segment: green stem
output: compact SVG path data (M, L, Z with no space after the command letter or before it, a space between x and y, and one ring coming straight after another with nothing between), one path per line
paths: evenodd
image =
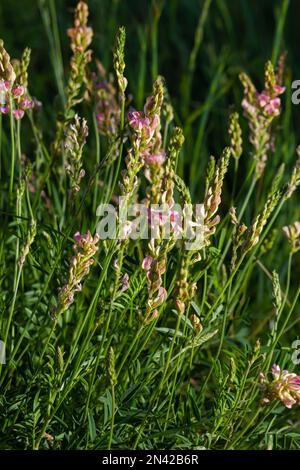
M116 410L115 401L115 387L113 383L111 384L112 408L112 413L109 438L108 447L108 451L109 449L110 451L112 442L114 425L115 415L115 408Z
M96 116L95 111L93 114L93 124L95 136L96 144L96 163L98 167L100 163L100 138L99 133ZM97 206L98 187L99 177L98 172L95 177L94 188L93 213L94 212L95 213Z
M11 97L10 100L10 127L11 147L11 161L10 180L10 184L9 188L10 199L12 198L13 190L14 177L15 159L15 144L14 127L13 106L13 101Z
M109 195L108 202L110 201L114 192L119 176L120 169L121 165L123 150L123 135L125 119L125 97L123 94L122 96L121 111L120 132L121 137L121 141L118 159L117 164L117 168L116 168L113 181Z

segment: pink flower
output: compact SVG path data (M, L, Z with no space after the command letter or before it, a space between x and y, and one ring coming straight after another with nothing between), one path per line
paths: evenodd
M286 88L286 87L278 85L275 85L274 88L275 93L278 95L283 94Z
M30 109L34 107L34 102L27 97L23 97L23 99L21 101L20 106L23 110Z
M267 93L262 92L257 94L257 98L260 106L263 107L264 107L269 103L270 99L269 95L265 94Z
M270 101L265 107L265 111L270 115L278 115L279 113L280 105L281 103L280 98L275 98L271 100Z
M143 113L138 111L133 111L128 113L129 124L134 130L140 134L142 134L143 138L147 141L149 141L152 137L154 133L156 124L155 118L151 121L148 117L145 117Z
M0 110L2 114L8 114L10 111L10 109L8 105L3 105L5 106L0 106Z
M278 95L284 92L285 88L278 85L275 85L274 89L275 97L272 98L265 90L261 93L257 93L256 96L259 105L267 114L271 116L275 116L279 115L280 111L281 100L278 97Z
M25 91L24 87L22 86L17 86L13 88L12 89L12 93L14 97L18 97L23 95Z
M149 165L154 165L154 166L163 164L166 158L166 154L165 151L164 151L157 152L159 153L149 155L145 157L145 163Z
M155 114L153 118L152 117L152 121L151 126L153 130L157 129L158 125L159 127L160 122L160 118L158 114Z
M98 113L96 116L96 118L98 122L98 123L102 123L105 119L104 113Z
M74 240L78 243L80 243L82 237L81 236L80 232L79 231L75 233L74 236Z
M286 370L281 370L280 366L276 364L273 364L271 371L274 380L270 383L262 373L260 375L260 379L262 383L265 390L265 395L264 402L268 403L272 401L277 400L281 401L286 407L290 409L294 404L300 404L300 376L297 375Z
M153 307L155 308L159 307L167 298L167 292L165 288L163 287L159 287L156 297L152 300L152 309Z
M274 378L274 379L278 380L280 376L281 371L279 365L273 364L271 370L272 374Z
M142 268L146 271L149 271L151 269L152 261L153 263L153 258L150 256L146 256L143 260L142 264Z
M248 100L244 98L241 103L244 110L251 115L256 113L256 107L251 104L250 104Z
M0 91L5 91L5 92L9 90L10 88L10 83L9 81L1 80L0 81Z
M16 120L19 120L23 118L24 114L24 110L20 109L15 109L14 111L13 109L13 114Z
M138 129L140 125L140 121L141 121L143 115L142 112L136 111L131 111L133 112L129 112L128 115L129 125L135 129Z

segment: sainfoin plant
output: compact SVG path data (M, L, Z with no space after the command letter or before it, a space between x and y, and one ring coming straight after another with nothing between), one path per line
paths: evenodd
M253 80L241 66L234 74L235 102L226 112L226 128L210 158L202 149L204 136L211 106L215 106L219 92L218 74L225 74L222 55L205 104L193 110L192 98L196 61L212 2L204 0L186 72L173 107L168 81L158 73L157 23L162 2L154 2L151 36L152 53L147 92L143 59L136 87L126 38L127 29L121 25L115 32L115 42L106 65L94 49L98 36L90 21L88 1L79 0L66 33L69 43L69 62L63 63L54 1L38 3L49 41L56 100L49 127L45 107L31 83L35 70L34 49L25 48L19 59L13 59L4 37L0 41L0 212L1 218L0 241L0 449L244 449L299 448L300 369L292 345L297 336L300 285L297 270L300 242L300 217L298 203L300 180L300 149L287 150L288 104L285 97L289 86L284 54L277 50ZM277 45L283 27L277 28ZM201 116L199 128L193 124Z

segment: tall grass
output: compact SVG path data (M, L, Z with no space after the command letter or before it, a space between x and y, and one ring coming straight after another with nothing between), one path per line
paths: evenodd
M295 357L298 326L297 307L300 292L297 267L300 238L298 198L300 179L299 151L293 138L289 94L290 81L281 52L289 1L279 2L271 61L251 80L242 67L232 67L232 52L225 48L217 56L211 47L207 49L208 71L205 97L200 104L192 97L198 85L197 66L212 14L216 8L231 39L236 35L227 2L199 1L198 21L175 99L171 91L174 86L159 76L164 47L160 34L160 22L166 9L170 25L177 9L157 0L151 3L149 22L136 32L136 64L126 58L132 54L125 27L114 31L118 2L112 2L109 23L114 40L102 58L92 51L97 40L97 29L92 30L87 3L78 1L73 22L70 16L67 34L60 28L56 1L38 1L57 98L51 117L47 115L47 103L40 104L31 85L36 71L27 48L18 60L12 60L4 42L0 48L0 82L3 95L0 138L0 339L5 343L6 363L0 364L1 449L299 449L300 443L298 412L298 378L281 371L298 371ZM162 226L154 240L101 239L96 232L101 218L97 208L102 202L118 207L120 195L128 206L133 202L142 202L147 209L163 200L170 212L174 202L182 204L202 203L204 240L194 251L185 250L185 233L182 240L164 239ZM224 97L230 95L234 101L233 109L224 109ZM211 128L219 128L218 141L210 144ZM60 38L69 37L70 49L67 57ZM115 231L119 237L124 227L118 218ZM216 158L208 156L212 147L217 151Z

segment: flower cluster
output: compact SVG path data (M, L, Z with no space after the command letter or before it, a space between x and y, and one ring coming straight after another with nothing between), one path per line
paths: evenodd
M154 147L153 142L153 138L159 126L160 122L159 116L156 113L153 117L147 116L147 112L146 108L144 112L138 111L130 111L128 114L128 119L130 127L135 131L136 135L135 144L142 154L145 159L151 157L151 149ZM155 140L155 145L157 142Z
M172 240L163 244L163 235L166 219L170 220L171 230L176 230L177 220L177 212L172 210L173 202L173 190L174 184L173 180L176 157L183 142L182 131L175 130L176 137L172 137L167 158L166 153L162 148L161 126L160 117L164 96L164 88L162 80L159 76L153 86L153 93L146 101L143 112L135 111L130 112L128 116L130 126L134 131L133 154L138 153L141 159L141 166L145 166L145 175L151 184L147 191L147 198L144 202L145 206L149 208L148 221L151 227L155 218L155 225L159 232L150 241L148 245L148 252L143 261L142 266L146 273L147 278L148 296L145 320L147 322L157 317L158 313L157 309L167 299L167 291L163 286L162 276L166 270L166 259L167 253L173 246ZM157 212L152 209L152 205L160 204L164 204L166 210Z
M97 60L97 72L93 72L91 75L89 86L90 95L94 102L96 118L99 132L103 135L110 137L115 136L118 131L120 123L120 116L121 112L119 103L117 97L117 91L114 84L114 78L112 74L107 75L106 71L101 63Z
M297 375L286 370L281 370L279 365L273 364L271 372L272 372L273 380L269 381L262 372L260 375L260 380L264 393L263 403L267 404L275 400L281 401L286 407L290 409L296 404L300 404L300 376Z
M36 234L36 220L32 218L26 240L21 250L20 255L18 262L18 263L21 267L23 266L28 255L30 250L30 248L34 241Z
M18 74L16 74L13 66L10 61L10 57L4 48L3 41L0 39L0 112L3 114L9 114L11 109L13 115L16 120L22 119L26 110L34 108L34 102L29 97L27 91L27 70L29 63L30 53L29 49L25 49L21 60L18 64L19 69Z
M239 122L239 115L237 112L234 112L230 115L229 120L229 127L228 131L230 138L230 146L232 150L232 155L233 155L235 159L239 159L242 153L242 143L243 145L242 137L242 133L241 128Z
M96 233L94 238L89 231L85 235L81 235L78 231L74 236L75 242L73 249L75 254L71 259L68 282L59 290L58 301L58 305L54 313L56 317L66 311L73 302L75 292L81 291L82 287L81 281L88 275L90 268L94 263L94 256L98 249L97 244L99 241L99 237Z
M216 229L216 225L219 223L220 219L219 215L216 215L218 209L221 202L221 197L224 179L226 173L228 168L231 151L230 147L226 147L222 153L221 157L218 163L214 169L213 168L212 174L208 182L208 187L205 198L204 203L204 232L205 244L208 245L209 243L209 239L214 233Z
M297 188L300 184L300 146L298 146L297 149L297 153L298 157L295 164L289 181L287 187L285 194L285 199L289 199L296 190Z
M91 43L93 35L93 29L87 26L89 13L87 4L83 1L79 1L75 10L74 27L68 29L68 35L70 38L70 47L73 53L70 63L71 70L67 90L66 117L70 117L68 115L73 107L80 101L79 95L82 85L86 80L86 66L91 60L91 52L88 48Z
M91 43L93 35L93 31L92 28L87 26L87 22L89 13L87 4L83 1L79 1L77 5L75 13L74 26L66 31L68 35L71 40L70 46L74 54L74 55L85 52Z
M88 128L86 120L81 118L76 114L73 121L69 125L66 132L65 143L65 149L67 150L67 154L66 171L70 175L71 183L71 189L73 194L78 192L80 189L80 180L85 176L85 171L82 167L82 156L83 148L85 144L88 133Z
M34 108L34 102L26 95L24 87L19 85L13 86L7 81L0 81L0 88L1 102L0 110L2 114L8 114L10 111L10 106L12 106L12 111L13 115L16 120L22 119L26 110Z
M287 238L291 246L291 249L293 253L297 252L300 248L300 222L298 221L297 221L292 224L288 226L283 227L283 232Z
M158 257L154 258L153 256L148 255L143 259L142 267L146 272L148 283L148 298L146 314L146 321L148 321L151 313L152 313L151 318L157 317L158 313L157 308L165 301L167 297L167 293L166 289L162 285L162 276L166 270L166 266L164 257L162 258Z
M136 111L130 111L128 114L128 121L129 125L132 130L131 139L131 146L125 160L127 169L122 174L123 178L122 187L122 195L131 194L137 185L137 180L136 175L146 163L146 159L154 155L156 149L159 136L160 119L159 115L163 98L161 80L159 77L153 85L153 95L148 98L144 108L144 112Z
M270 216L274 210L277 204L281 194L279 190L274 192L271 192L261 212L257 215L247 233L247 237L243 246L243 251L248 251L254 247L258 242L261 234Z
M185 312L187 304L192 300L196 292L197 287L196 283L190 281L190 274L189 270L191 263L191 252L183 251L180 262L180 266L178 278L176 285L176 298L175 302L176 308L179 314L183 314Z
M249 122L250 132L250 140L254 147L255 151L254 157L257 163L256 168L256 177L260 178L264 170L267 159L267 154L271 144L271 125L274 119L280 114L281 108L281 102L280 95L286 90L279 81L282 78L275 74L272 63L268 61L265 67L265 80L264 89L259 93L250 79L244 72L239 76L244 88L244 97L242 103L245 116Z
M120 27L117 34L116 39L113 55L114 69L117 77L118 85L121 94L123 99L127 85L127 80L125 76L124 77L125 63L124 55L125 43L126 35L124 27Z
M231 272L233 272L236 266L238 259L238 252L241 246L243 245L244 241L244 235L247 230L247 226L243 223L240 223L237 216L235 207L231 207L229 210L229 214L231 221L234 226L234 228L232 236L232 254L230 268L231 268Z
M196 205L198 209L195 215L195 221L191 220L192 213L189 217L190 223L187 231L184 235L187 240L193 240L189 245L189 251L183 251L180 261L180 265L176 287L176 297L175 302L178 313L183 315L187 306L193 298L196 292L197 285L190 280L190 267L201 259L201 250L210 243L210 237L214 234L216 227L220 220L220 216L216 214L221 202L221 197L224 179L227 171L231 152L231 148L225 148L217 165L215 164L215 160L211 158L211 165L208 173L206 193L204 203ZM188 204L189 208L191 201L191 197L182 180L176 176L177 188L181 194L183 201Z
M63 151L64 130L69 121L74 117L74 107L83 100L81 93L84 84L88 83L87 73L86 69L88 64L91 60L92 52L88 48L91 43L93 35L93 29L87 26L89 13L88 6L84 1L80 0L75 10L74 21L74 26L68 29L68 35L70 39L70 47L72 51L72 56L70 62L70 74L66 90L66 104L63 113L57 117L57 130L53 147L55 156Z
M0 80L13 84L15 80L16 76L14 69L11 62L10 57L8 53L4 47L4 42L0 38Z
M177 157L184 140L181 128L175 128L168 148L168 155L162 148L162 139L160 129L160 116L164 95L163 81L159 78L154 84L153 93L147 100L144 109L144 113L133 113L131 117L131 125L140 132L141 139L144 144L142 153L146 169L145 175L152 185L147 189L147 198L144 204L149 207L149 221L151 228L154 219L160 223L155 224L158 231L148 245L148 253L143 262L142 266L147 274L148 297L145 321L149 321L158 315L157 308L167 299L167 291L162 285L162 276L166 270L167 254L175 244L172 235L167 242L163 242L166 222L170 222L169 228L174 235L179 228L180 216L178 212L173 209L174 201L173 197L175 169ZM163 206L163 211L156 213L152 206L161 203Z

